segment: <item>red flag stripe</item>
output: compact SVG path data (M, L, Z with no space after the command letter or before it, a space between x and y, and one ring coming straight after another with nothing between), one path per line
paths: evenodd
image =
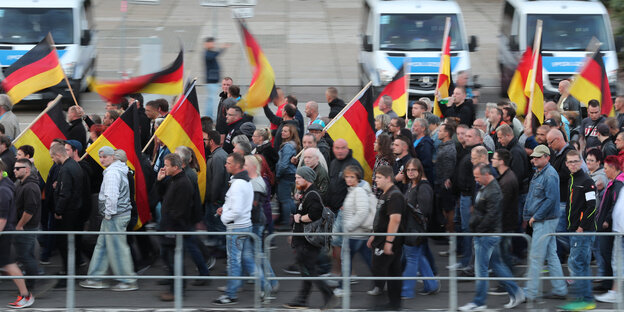
M7 92L15 86L32 77L39 74L53 69L59 66L58 57L55 50L48 54L39 60L16 70L11 75L6 77L3 81L3 87L5 90Z

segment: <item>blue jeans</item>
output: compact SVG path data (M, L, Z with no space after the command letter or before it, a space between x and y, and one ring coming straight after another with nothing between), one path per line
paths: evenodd
M198 245L199 243L196 236L183 236L183 246L186 252L190 254L192 259L196 266L201 276L206 276L210 275L209 268L207 267L205 258L201 250Z
M461 229L462 232L466 233L470 232L469 225L470 215L470 208L472 204L472 197L468 196L460 195L460 207ZM463 267L469 266L472 256L472 236L464 236L462 240L463 240L463 251L462 249L463 256L460 263Z
M501 260L499 246L501 237L489 236L487 237L474 237L475 259L475 271L476 277L488 277L488 268L491 268L494 274L498 277L513 277L509 269ZM485 305L487 294L489 284L487 280L478 280L476 283L476 294L472 302L479 306ZM504 280L500 282L511 297L515 298L520 291L518 285L513 281Z
M280 221L279 223L287 225L289 224L291 215L296 211L296 207L293 200L291 193L294 187L294 176L292 177L286 176L288 177L281 177L277 182L277 188L276 193L280 206Z
M242 276L243 266L245 271L252 276L255 274L257 268L254 259L254 251L252 239L246 235L227 235L226 239L227 251L227 270L228 276ZM236 299L237 297L237 292L243 283L242 280L228 280L227 284L226 295L231 298ZM227 229L227 232L252 232L252 226L248 227L235 229ZM259 271L263 280L262 270Z
M215 111L218 96L218 92L220 87L220 83L206 83L206 100L202 116L207 116L213 119L216 124Z
M555 277L563 277L562 267L557 254L557 247L555 237L550 237L543 239L539 239L547 234L555 232L559 219L552 219L543 221L535 221L533 224L533 231L530 255L528 276L531 279L527 282L526 295L527 299L533 300L537 297L539 287L541 282L538 278L541 272L545 260L547 261L547 265L550 276ZM567 295L567 289L565 280L561 279L551 280L552 288L552 293L558 295Z
M332 232L334 233L338 233L343 232L343 223L342 210L338 210L336 214L334 222L332 228ZM344 236L336 235L332 235L331 244L333 246L338 247L342 247L343 237Z
M371 249L366 246L367 240L366 238L348 238L349 249L350 265L348 272L351 273L353 265L353 260L356 254L360 254L363 260L372 273L372 253ZM343 262L346 256L344 247L341 251L341 258ZM340 281L339 284L342 285L342 281Z
M434 277L430 264L424 254L425 243L417 246L413 246L403 245L403 253L406 259L406 264L403 273L403 277L416 277L420 271L422 277ZM401 297L414 298L414 291L416 280L403 280ZM436 290L439 286L438 281L434 280L423 280L424 286L423 291L427 292Z
M570 248L570 253L568 261L568 264L571 276L590 276L591 246L594 240L594 236L569 236ZM575 298L584 301L593 301L591 280L574 280L572 287L572 291Z
M206 203L205 215L204 220L205 225L208 232L225 232L226 228L221 221L219 216L215 214L218 207L212 203ZM217 242L217 248L221 250L226 250L225 243L225 239L224 235L216 235L209 237L213 240Z
M90 263L88 271L88 275L106 275L109 265L114 275L134 275L133 266L133 262L126 237L122 235L99 235L97 241ZM102 219L100 230L102 232L125 232L128 223L132 215L128 214L119 216L112 216L110 220ZM119 281L126 283L131 283L136 282L136 279L120 279Z
M275 277L275 274L269 261L268 262L262 248L258 251L263 262L260 265L262 269L266 268L268 271L270 277ZM263 246L262 240L263 238L264 225L258 224L254 224L252 227L252 232L258 236L261 241L259 246ZM267 279L263 278L263 289L270 289L275 287L279 284L277 280L271 280L270 286ZM255 253L255 245L252 241L252 245L254 248Z

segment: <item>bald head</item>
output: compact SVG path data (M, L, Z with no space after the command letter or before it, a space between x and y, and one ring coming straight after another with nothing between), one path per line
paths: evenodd
M570 85L570 81L568 80L563 80L561 81L560 81L558 86L558 90L561 95L567 95Z
M311 119L315 119L318 115L318 103L314 101L310 101L306 103L305 107L305 111L306 117L310 118Z
M548 132L547 137L547 142L549 147L558 152L566 145L563 135L559 129L552 129Z
M349 150L348 144L346 140L342 139L339 139L334 142L333 147L333 152L336 158L337 159L342 160L346 158L348 156Z
M545 112L556 111L558 109L556 103L553 101L549 101L544 103L544 110Z

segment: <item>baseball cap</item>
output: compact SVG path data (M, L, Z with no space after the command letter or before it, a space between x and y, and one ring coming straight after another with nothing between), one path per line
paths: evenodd
M533 153L529 156L532 157L541 157L545 155L549 155L550 157L550 150L547 146L543 145L538 145L533 151Z

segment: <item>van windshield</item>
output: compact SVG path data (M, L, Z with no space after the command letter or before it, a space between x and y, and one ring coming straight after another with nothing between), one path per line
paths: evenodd
M598 14L591 15L560 14L532 14L527 16L527 46L533 45L536 24L538 19L543 20L542 50L551 51L585 51L592 37L596 37L601 42L603 50L613 50L608 34L603 16Z
M56 44L70 44L74 43L74 28L73 17L71 8L0 8L0 44L35 44L42 40L50 31Z
M382 14L380 17L380 50L415 51L441 51L446 17L450 15L437 14ZM462 36L458 24L456 15L451 15L451 28L450 32L451 40L451 50L463 50Z

